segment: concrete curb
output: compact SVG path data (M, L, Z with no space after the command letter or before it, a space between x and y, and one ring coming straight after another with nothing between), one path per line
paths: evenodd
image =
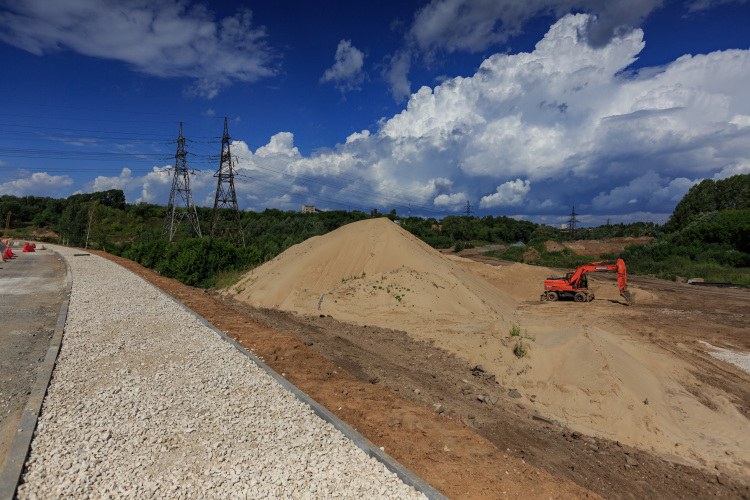
M72 284L72 276L69 264L57 251L50 249L64 264L66 269L67 283L58 318L50 345L37 377L29 398L7 452L5 463L0 474L0 500L13 500L22 474L44 398L51 379L57 357L59 352L68 311Z
M263 362L252 353L236 342L197 313L156 286L152 285L157 290L198 319L202 323L212 330L272 377L283 387L304 403L311 407L315 414L325 421L330 423L369 456L378 460L390 471L397 475L404 483L413 487L431 500L449 500L444 495L413 473L366 438L288 381Z

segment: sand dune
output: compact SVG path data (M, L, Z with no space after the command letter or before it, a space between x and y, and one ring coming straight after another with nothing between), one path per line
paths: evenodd
M737 470L750 464L750 424L718 391L710 396L716 410L709 409L684 388L694 380L686 364L653 346L640 344L620 324L629 309L622 306L616 286L604 283L595 289L597 300L583 306L571 303L539 304L544 278L554 274L550 269L520 264L496 267L452 256L444 256L385 218L352 223L324 236L305 241L248 274L226 293L255 306L272 307L307 315L329 314L339 320L403 330L415 338L430 340L495 374L499 383L537 397L523 402L575 429L625 442L668 456L677 456L694 465L718 463ZM508 335L512 325L519 325L530 353L519 359L512 351L519 339ZM632 287L641 304L656 299L649 292Z

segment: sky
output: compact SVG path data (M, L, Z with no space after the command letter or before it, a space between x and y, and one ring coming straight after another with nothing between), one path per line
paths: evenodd
M441 217L465 213L469 203L472 215L505 215L555 225L566 222L574 206L582 225L642 221L664 223L689 188L707 177L716 180L750 171L750 2L743 0L435 0L296 2L200 2L181 0L0 0L0 194L66 197L76 193L122 188L129 203L168 204L180 122L186 139L193 197L196 204L213 207L225 117L231 141L240 210L300 210L304 203L323 209L395 212L401 216Z

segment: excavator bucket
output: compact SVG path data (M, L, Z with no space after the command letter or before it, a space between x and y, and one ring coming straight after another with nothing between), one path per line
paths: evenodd
M625 291L621 293L621 296L625 298L627 302L627 305L630 306L634 304L635 300L635 294L630 295L632 294L630 293L631 292Z

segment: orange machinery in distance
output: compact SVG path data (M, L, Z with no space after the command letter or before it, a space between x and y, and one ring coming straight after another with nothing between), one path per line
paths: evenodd
M556 301L562 298L572 298L577 302L587 302L594 299L594 292L588 289L587 272L608 271L616 271L620 295L626 299L628 305L632 305L633 298L627 289L626 265L621 258L615 261L611 260L591 263L581 266L575 271L570 271L563 277L551 277L546 279L544 283L545 290L541 296L541 300Z

